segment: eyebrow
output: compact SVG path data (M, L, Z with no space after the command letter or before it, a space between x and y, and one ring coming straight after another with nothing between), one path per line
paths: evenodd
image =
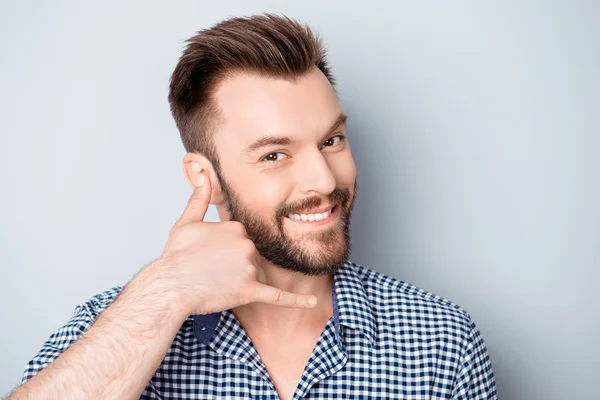
M273 145L288 145L297 143L297 140L295 138L288 136L283 136L265 135L252 143L246 148L245 153L251 153L256 151L262 148ZM345 113L341 113L329 129L324 136L326 137L335 131L338 127L346 122L348 117Z

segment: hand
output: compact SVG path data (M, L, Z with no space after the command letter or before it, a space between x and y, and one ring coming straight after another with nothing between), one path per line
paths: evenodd
M198 176L201 186L195 188L182 215L172 228L166 245L162 255L154 267L152 280L170 283L169 289L178 291L183 302L183 310L189 314L206 314L223 311L253 302L258 302L287 307L312 308L316 303L316 296L292 293L261 283L266 281L264 272L261 268L261 258L254 244L249 238L243 224L233 221L215 223L203 221L210 202L212 188L209 176L202 171ZM314 304L309 303L309 299L314 299Z

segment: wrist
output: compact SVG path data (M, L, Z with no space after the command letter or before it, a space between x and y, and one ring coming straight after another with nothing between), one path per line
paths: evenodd
M182 290L179 286L177 281L177 277L171 277L169 273L169 267L164 264L163 260L158 259L139 271L123 291L123 295L129 296L149 305L153 308L163 310L172 318L177 318L182 323L191 314Z

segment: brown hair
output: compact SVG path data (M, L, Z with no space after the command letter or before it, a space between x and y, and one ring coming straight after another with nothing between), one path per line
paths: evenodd
M227 19L208 29L200 31L187 41L187 45L171 77L168 97L171 110L180 134L184 146L187 152L196 152L204 155L219 169L218 161L211 138L210 131L218 121L218 111L212 95L220 80L237 72L247 72L266 76L294 79L308 72L315 66L320 69L334 87L335 82L326 60L325 50L321 40L308 26L287 17L270 14L261 14L252 16Z

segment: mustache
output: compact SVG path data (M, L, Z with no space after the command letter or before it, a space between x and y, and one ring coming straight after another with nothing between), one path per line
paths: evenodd
M325 203L321 197L314 196L293 204L281 206L276 214L278 219L286 216L290 214L300 214L302 211L318 207ZM326 196L329 204L336 205L340 205L343 209L350 197L350 190L346 188L344 189L339 189L337 187L334 191Z

